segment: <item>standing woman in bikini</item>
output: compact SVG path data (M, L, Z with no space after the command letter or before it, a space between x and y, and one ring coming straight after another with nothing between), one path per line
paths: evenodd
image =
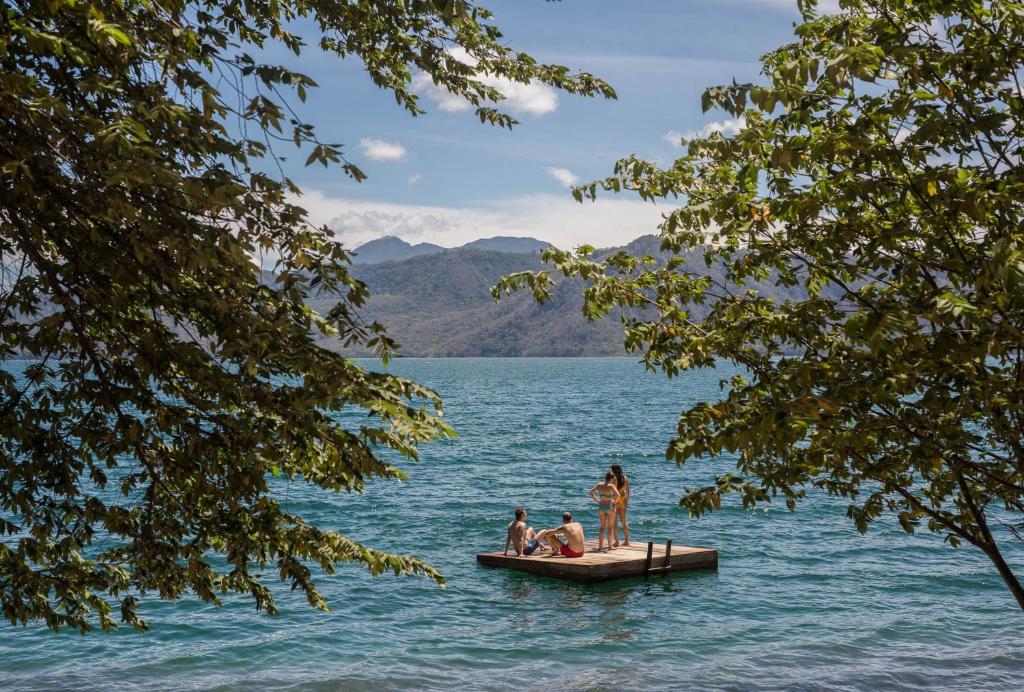
M598 504L598 511L600 523L598 547L598 553L604 549L604 540L607 535L608 549L612 549L611 543L612 539L612 530L619 493L614 483L614 474L610 471L606 473L604 482L596 484L589 492L590 497Z
M613 521L615 542L613 547L618 547L619 543L618 536L618 526L621 522L624 536L623 546L629 546L629 527L627 521L627 512L630 494L630 486L629 481L619 464L612 464L609 471L614 475L614 483L620 495L620 497L616 505Z

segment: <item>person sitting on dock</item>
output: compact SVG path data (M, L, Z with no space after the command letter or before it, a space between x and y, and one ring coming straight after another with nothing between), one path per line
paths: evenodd
M550 545L553 552L552 556L559 554L564 557L571 558L583 557L585 550L585 540L582 525L574 520L570 512L565 512L562 517L564 522L561 526L541 531L536 537L538 541L545 541ZM558 537L565 536L565 543Z
M523 507L517 507L515 511L515 519L509 524L503 553L507 556L510 542L514 548L518 557L529 556L540 547L536 532L533 528L526 525L527 513Z

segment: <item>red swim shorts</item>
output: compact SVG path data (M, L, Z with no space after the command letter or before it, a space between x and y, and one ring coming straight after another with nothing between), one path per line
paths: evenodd
M580 558L585 554L582 552L577 552L570 549L566 544L562 544L560 550L561 555L565 557L572 558Z

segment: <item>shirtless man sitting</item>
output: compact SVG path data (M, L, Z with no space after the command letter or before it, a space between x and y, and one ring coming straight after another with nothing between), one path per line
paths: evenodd
M583 556L585 551L585 540L582 526L579 522L574 521L570 512L564 512L563 517L563 524L559 527L543 530L535 536L538 541L547 541L553 552L552 556L559 555L569 558L578 558ZM559 536L565 536L565 541L560 540Z
M509 523L503 555L507 555L510 543L515 550L517 557L529 556L539 548L540 544L537 539L535 529L526 525L527 513L524 508L520 507L515 509L515 519Z

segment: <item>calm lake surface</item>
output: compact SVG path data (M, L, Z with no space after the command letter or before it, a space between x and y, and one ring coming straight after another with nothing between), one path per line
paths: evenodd
M220 609L188 598L175 604L148 602L143 609L152 631L85 635L0 625L0 686L22 689L297 688L334 689L451 688L599 689L702 688L870 688L914 687L1020 689L1024 682L1024 618L987 559L974 549L951 550L935 535L906 536L893 519L879 522L862 537L845 518L846 502L816 495L791 513L781 506L751 513L733 504L712 516L693 520L677 504L684 486L705 483L730 460L694 462L680 470L662 454L682 408L717 397L727 371L691 373L673 381L647 373L633 359L604 359L471 359L395 361L389 369L432 386L442 394L458 439L425 446L420 464L407 464L409 483L374 483L364 496L332 496L294 482L286 491L288 506L321 526L338 529L373 546L424 557L443 570L449 581L444 590L417 578L372 577L349 566L318 582L333 610L325 614L307 607L304 599L279 588L280 616L268 618L243 599L228 599ZM557 524L563 509L577 513L589 535L596 538L597 516L585 493L611 463L621 463L632 480L631 522L635 541L673 539L678 544L718 546L720 570L587 586L477 566L474 553L501 548L512 507L525 505L536 528ZM1012 565L1024 573L1024 550L1009 539L1005 551Z

